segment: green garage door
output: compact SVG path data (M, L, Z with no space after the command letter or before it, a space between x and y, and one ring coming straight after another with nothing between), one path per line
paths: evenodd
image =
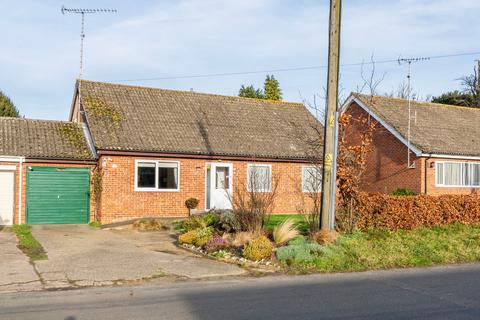
M86 168L35 167L29 167L27 174L27 224L80 224L89 222L89 192L90 170Z

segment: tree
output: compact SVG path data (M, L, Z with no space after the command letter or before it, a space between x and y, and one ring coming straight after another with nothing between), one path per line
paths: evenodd
M367 116L354 117L348 114L343 114L339 120L339 130L338 135L340 139L338 143L337 174L338 200L339 198L336 220L338 229L351 233L355 230L359 217L356 209L361 195L361 186L363 176L367 169L367 162L368 156L373 148L373 137L377 123L370 120Z
M9 97L7 96L0 90L0 116L5 117L19 117L19 113L18 110L13 103Z
M267 75L267 76L264 83L264 87L265 99L270 100L281 100L282 98L282 91L279 84L278 80L275 79L273 75Z
M473 96L469 93L463 92L457 90L444 93L439 96L435 97L432 98L432 102L437 103L452 105L471 107L471 106L475 106L475 100Z
M474 72L469 75L463 76L457 79L460 83L461 87L461 91L455 90L444 93L437 97L432 97L432 102L454 105L470 107L475 107L480 108L479 75L476 69L474 67Z
M265 99L265 96L262 89L257 89L252 85L248 86L242 85L239 91L239 96L242 97L250 98Z

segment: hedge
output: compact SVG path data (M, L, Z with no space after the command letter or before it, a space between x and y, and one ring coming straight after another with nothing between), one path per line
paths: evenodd
M457 222L464 224L471 224L480 223L480 195L447 195L435 196L427 195L405 196L397 196L375 193L362 193L359 199L359 203L356 212L358 214L357 227L362 230L373 228L383 228L392 230L403 229L412 229L422 227L429 227Z

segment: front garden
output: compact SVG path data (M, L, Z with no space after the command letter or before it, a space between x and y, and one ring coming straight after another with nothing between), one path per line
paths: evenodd
M345 232L338 233L317 231L309 234L300 214L293 218L288 215L272 215L264 228L256 232L242 231L234 213L230 211L223 212L210 212L206 214L192 217L179 223L179 243L189 249L220 259L242 264L256 261L260 265L275 265L289 272L346 272L379 269L430 266L440 264L473 262L480 261L480 224L466 225L460 223L408 230L369 229L364 231L358 230L351 233Z

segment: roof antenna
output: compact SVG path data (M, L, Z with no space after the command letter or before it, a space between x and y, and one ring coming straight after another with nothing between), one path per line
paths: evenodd
M408 116L407 139L407 169L411 169L415 168L415 162L411 162L411 104L412 97L411 92L411 64L414 62L418 62L423 61L430 60L430 57L419 57L415 58L400 58L397 60L399 65L407 63L408 64L407 83L408 107ZM416 109L415 111L415 124L416 122Z
M115 13L118 11L115 9L107 9L103 8L93 9L66 8L66 7L62 5L61 12L63 14L68 13L77 14L81 14L81 30L80 37L81 41L80 48L80 62L79 79L81 79L83 74L83 61L84 49L85 27L85 14L102 13Z

